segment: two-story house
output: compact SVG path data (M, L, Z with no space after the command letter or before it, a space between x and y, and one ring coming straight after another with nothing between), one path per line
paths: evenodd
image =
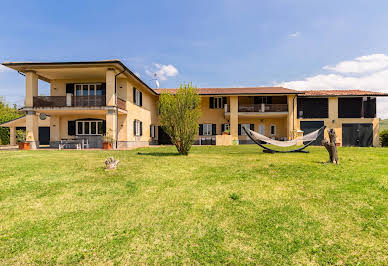
M15 133L17 129L26 129L27 139L33 149L45 144L57 148L61 140L78 138L87 139L91 148L101 148L101 135L108 133L114 140L114 147L125 148L145 146L152 144L166 144L170 141L159 125L157 107L158 98L163 89L153 89L146 84L118 60L79 62L9 62L2 65L12 68L25 77L25 103L22 109L27 114L23 117L0 125L10 128L11 144L15 144ZM277 87L257 87L253 88L198 88L202 103L199 133L196 139L196 144L217 144L215 137L225 131L229 131L234 144L251 143L241 127L246 127L270 137L282 140L295 138L298 134L310 132L324 125L330 128L335 128L338 136L337 142L341 145L360 146L378 146L379 121L376 117L376 97L388 95L383 93L355 90L300 91ZM50 83L50 96L39 96L38 79ZM174 93L177 89L165 89Z

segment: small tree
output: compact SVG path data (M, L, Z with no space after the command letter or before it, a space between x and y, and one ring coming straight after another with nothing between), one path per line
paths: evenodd
M192 145L194 138L198 131L198 122L200 115L200 98L195 87L190 84L184 84L177 90L175 95L165 91L163 91L159 99L159 104L160 122L163 129L170 137L172 142L176 147L180 155L187 155Z

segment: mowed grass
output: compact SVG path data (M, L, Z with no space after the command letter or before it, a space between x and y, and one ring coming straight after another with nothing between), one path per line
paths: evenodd
M220 263L243 264L388 264L388 148L339 148L340 165L327 164L328 156L323 147L310 147L310 154L264 154L256 144L228 147L194 147L189 156L177 156L174 147L145 148L129 151L0 151L0 264L139 264L182 263L209 264ZM103 171L104 159L112 155L121 160L117 171Z

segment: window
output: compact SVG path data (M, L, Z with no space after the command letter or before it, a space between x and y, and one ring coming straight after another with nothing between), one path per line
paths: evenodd
M103 133L103 122L101 121L76 121L76 135L102 135Z
M139 106L142 106L142 92L135 88L133 88L134 99L133 99L135 104Z
M203 124L203 135L212 135L212 124Z
M155 138L155 126L154 125L150 125L150 136L151 138Z
M265 135L265 126L261 124L259 127L259 134Z
M220 109L224 108L224 106L227 102L226 97L210 97L209 100L209 108L212 109Z
M270 135L276 135L276 125L271 125L270 130Z
M244 127L248 130L250 129L250 124L241 124L241 128L245 128ZM246 132L243 130L241 130L241 135L246 135Z
M142 136L142 122L138 120L134 120L134 135L137 136Z
M102 84L75 84L75 95L78 96L89 96L102 95Z
M298 118L328 118L328 98L314 98L298 97L297 103L297 107L298 113L297 111Z
M224 124L224 131L230 131L230 124Z

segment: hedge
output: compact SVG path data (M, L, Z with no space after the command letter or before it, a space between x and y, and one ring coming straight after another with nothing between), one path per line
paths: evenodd
M388 147L388 130L383 130L385 131L380 132L380 142L382 147Z
M0 98L0 124L17 118L22 116L22 115L17 109L16 105L14 105L13 108L1 101L1 96ZM0 126L0 145L10 144L9 143L9 128L5 128Z

